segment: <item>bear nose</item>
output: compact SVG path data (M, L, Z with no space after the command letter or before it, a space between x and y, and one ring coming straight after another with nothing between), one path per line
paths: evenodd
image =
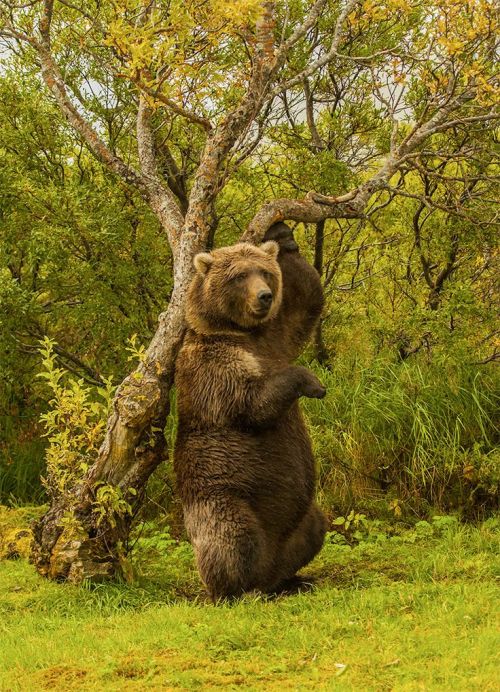
M260 290L257 295L257 297L261 305L266 307L270 306L270 305L272 301L273 295L271 291L267 289L268 290Z

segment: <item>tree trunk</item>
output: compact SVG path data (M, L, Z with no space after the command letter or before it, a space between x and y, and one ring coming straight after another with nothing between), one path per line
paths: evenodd
M247 93L207 138L189 195L189 204L184 218L170 190L159 174L158 159L151 122L152 110L144 96L140 96L137 120L137 141L141 172L140 176L109 151L72 103L60 73L50 53L49 29L52 12L52 0L46 0L42 44L34 43L41 60L44 79L71 124L85 139L96 156L112 170L139 190L156 215L174 252L174 289L168 309L160 316L158 329L141 364L120 386L114 399L105 437L97 458L78 487L69 489L64 495L52 498L50 509L33 527L34 539L31 559L40 573L52 579L77 582L107 578L118 573L134 510L139 506L147 479L165 456L164 429L168 412L169 393L173 380L176 356L184 335L184 300L193 272L192 260L195 252L204 249L215 229L213 207L218 191L220 172L233 146L254 120L262 107L267 86L278 65L272 48L274 23L271 3L263 3L263 13L256 26L256 51ZM110 497L116 501L107 506L106 521L99 521L95 497L103 484L109 485Z
M313 266L314 266L321 278L323 275L324 248L325 219L318 221L315 225L315 235L314 258ZM314 353L316 359L323 367L328 364L329 355L324 342L323 333L323 318L320 318L316 326L313 337Z
M113 401L113 409L108 420L107 431L97 459L77 488L73 488L65 495L52 498L50 509L33 527L34 538L31 559L39 573L54 580L66 580L78 583L84 580L97 581L120 574L123 557L133 515L142 500L147 480L167 454L164 431L169 409L169 393L173 380L175 360L184 334L184 300L192 274L192 257L196 249L196 240L192 234L184 234L174 270L175 288L167 311L160 315L158 328L143 360L135 371L122 382ZM99 521L99 513L95 511L96 489L103 484L108 484L131 506L131 512L123 512L123 505L107 512L105 521Z
M314 351L314 355L319 364L324 367L330 369L329 361L330 357L328 350L324 341L323 332L323 318L320 318L316 326L313 337Z

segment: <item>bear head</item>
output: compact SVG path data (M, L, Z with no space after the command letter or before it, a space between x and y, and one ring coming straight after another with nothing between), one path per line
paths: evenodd
M258 247L248 243L240 243L235 245L197 254L194 259L196 273L189 290L186 314L188 325L197 332L206 334L227 333L236 333L253 329L273 318L281 306L282 288L281 272L277 259L279 247L275 241L268 241Z

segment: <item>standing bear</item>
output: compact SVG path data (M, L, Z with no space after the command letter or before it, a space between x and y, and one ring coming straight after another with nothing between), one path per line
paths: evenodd
M175 468L187 532L193 546L200 574L212 599L236 596L254 588L269 593L278 590L315 556L323 544L327 520L314 502L315 472L312 448L298 404L299 397L322 398L326 390L308 368L290 364L303 348L318 319L324 301L318 273L300 256L290 228L278 223L269 230L261 247L243 243L195 256L196 273L189 290L186 314L188 330L176 364L179 423L175 452Z

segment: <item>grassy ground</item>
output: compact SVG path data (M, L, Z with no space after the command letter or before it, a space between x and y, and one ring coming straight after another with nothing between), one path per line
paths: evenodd
M141 690L145 689L188 690L207 689L290 690L498 690L498 596L495 583L495 568L498 564L498 522L491 520L478 527L463 527L446 517L405 530L371 523L358 534L359 544L350 547L339 534L331 534L320 556L307 571L316 578L315 591L271 600L251 594L236 603L214 606L206 602L193 565L191 549L146 526L136 546L133 583L81 588L50 583L38 577L24 559L0 561L0 690Z

